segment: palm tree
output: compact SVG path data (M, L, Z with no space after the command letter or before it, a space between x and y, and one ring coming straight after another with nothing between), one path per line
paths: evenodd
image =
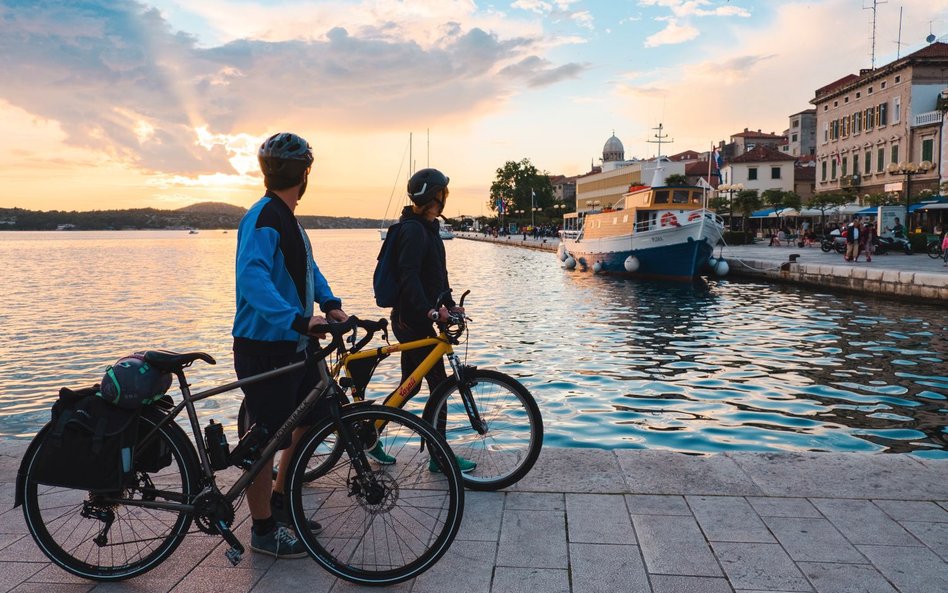
M674 174L668 175L665 179L665 186L688 186L689 184L686 176L681 174Z

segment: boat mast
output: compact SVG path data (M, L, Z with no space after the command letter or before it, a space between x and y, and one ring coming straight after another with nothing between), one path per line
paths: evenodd
M658 144L658 153L656 159L661 158L661 146L663 143L668 144L675 142L673 139L665 140L669 136L666 134L662 134L663 129L663 125L660 121L657 128L653 128L653 130L657 130L659 132L653 136L657 140L646 140L647 143L653 143Z

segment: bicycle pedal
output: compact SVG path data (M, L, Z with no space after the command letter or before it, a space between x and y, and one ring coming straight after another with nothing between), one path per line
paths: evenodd
M232 547L225 551L225 556L232 566L237 566L242 558L242 551L236 548Z

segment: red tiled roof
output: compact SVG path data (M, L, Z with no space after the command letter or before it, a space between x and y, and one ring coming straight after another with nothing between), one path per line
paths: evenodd
M795 161L796 157L784 153L766 146L761 145L756 147L749 151L743 154L733 158L731 162L738 163L763 162L782 161Z
M903 59L924 58L943 58L948 57L948 43L936 42L938 43L932 43L915 52L904 57Z
M688 150L683 152L671 155L667 158L672 161L691 161L695 160L699 158L699 153L692 150Z
M707 176L709 162L706 160L686 163L685 168L685 176Z
M813 167L795 167L794 172L794 177L795 181L815 181L816 177L816 169Z
M816 90L815 96L818 97L835 89L846 85L860 78L857 74L849 74L835 81Z
M785 139L786 137L780 134L763 133L759 131L756 132L752 131L746 131L738 133L732 134L731 137L757 138L772 139Z

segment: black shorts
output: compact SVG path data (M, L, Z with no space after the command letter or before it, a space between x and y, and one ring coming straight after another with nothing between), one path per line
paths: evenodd
M271 435L278 430L318 382L318 371L316 365L306 365L299 369L267 380L249 384L242 387L250 425L258 423L266 427ZM307 353L303 352L287 355L261 355L234 352L235 371L239 380L304 360ZM326 406L316 405L307 414L298 426L311 426L326 416ZM280 449L287 448L291 442L288 438L281 443Z

